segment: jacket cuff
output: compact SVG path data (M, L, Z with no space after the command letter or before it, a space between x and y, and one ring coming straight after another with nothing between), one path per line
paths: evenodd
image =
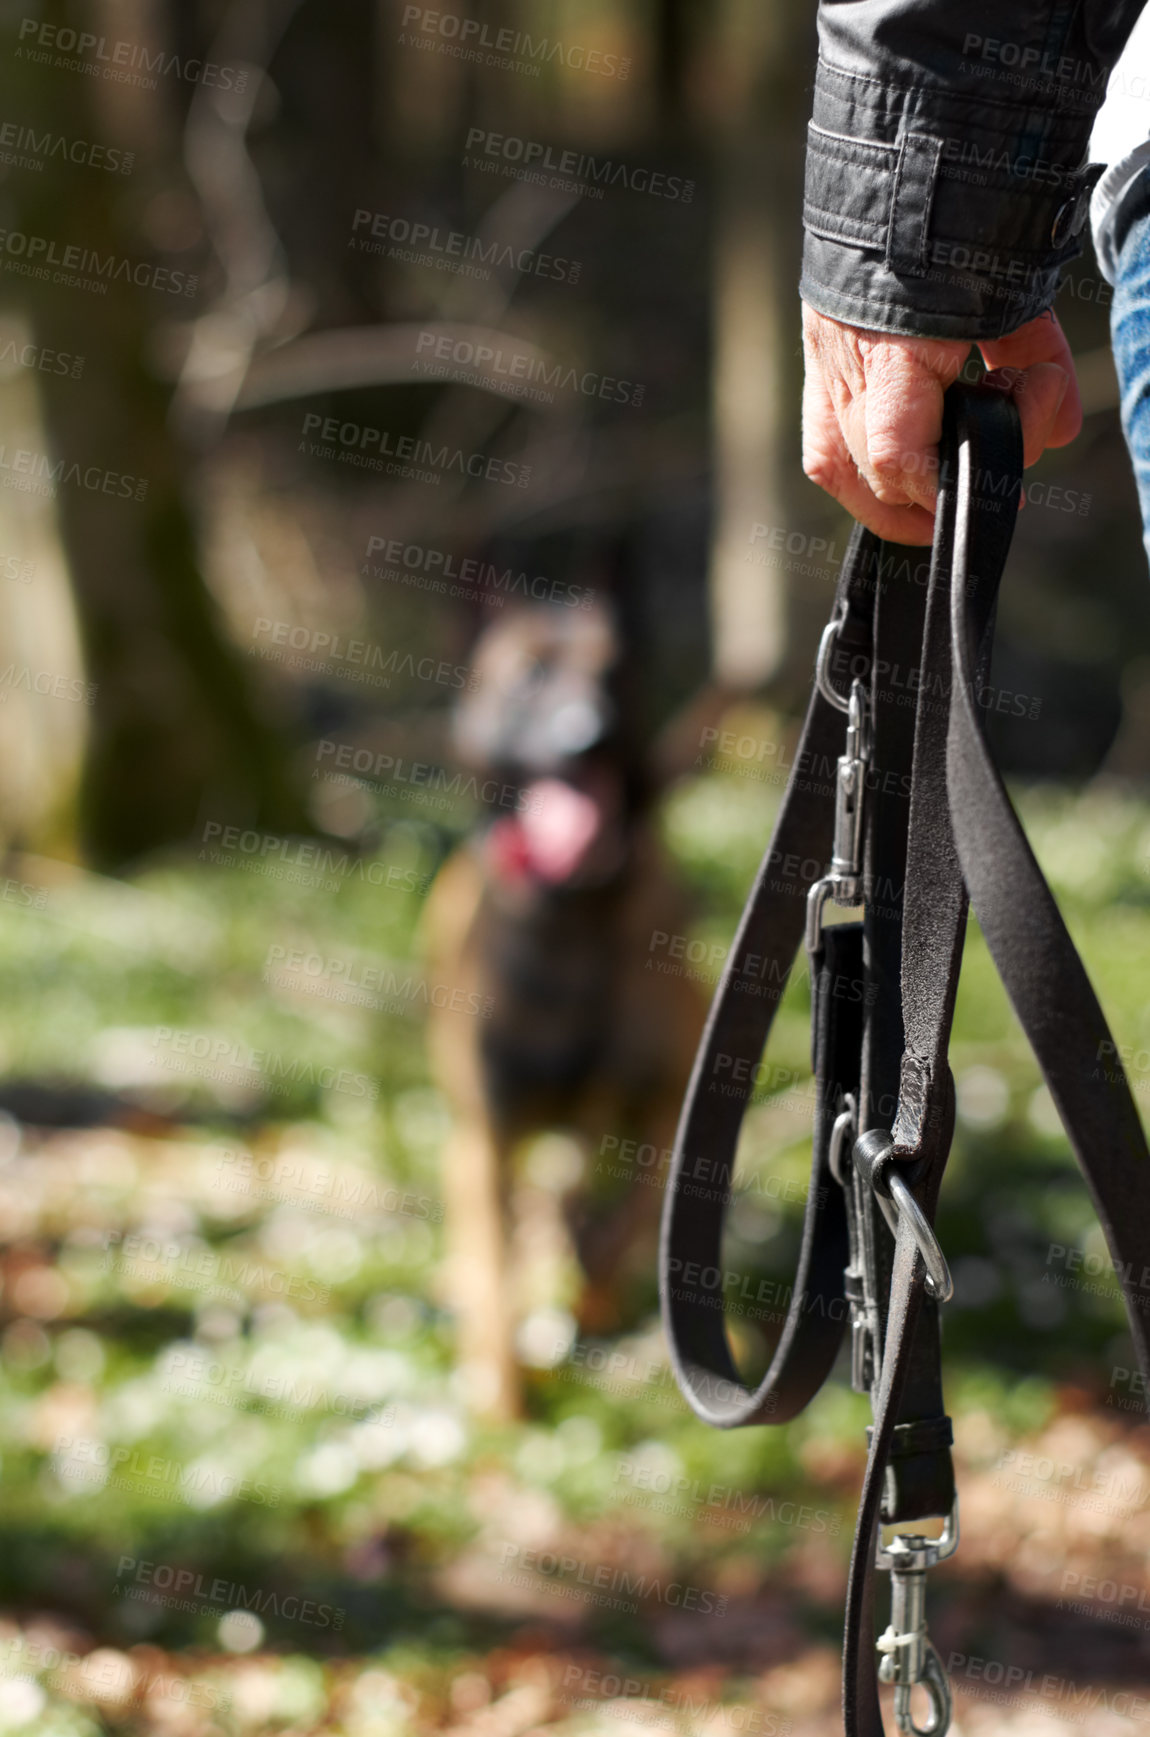
M1091 192L1103 167L1083 164L1092 115L1005 104L933 89L928 105L912 105L914 90L841 70L820 59L807 144L801 296L814 309L849 324L900 334L973 339L1002 337L1045 311L1054 299L1062 266L1081 252Z

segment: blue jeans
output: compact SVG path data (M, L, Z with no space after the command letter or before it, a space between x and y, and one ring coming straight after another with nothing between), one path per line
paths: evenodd
M1131 455L1139 496L1147 551L1150 556L1150 168L1143 168L1122 203L1116 237L1117 272L1111 312L1112 344L1121 393L1120 408L1122 429Z

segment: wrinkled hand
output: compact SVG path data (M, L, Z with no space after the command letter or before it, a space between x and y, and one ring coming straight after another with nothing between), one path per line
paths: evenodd
M803 401L803 462L805 473L868 527L887 540L922 545L932 541L944 389L956 379L972 347L969 341L896 336L843 324L803 305L803 331L806 368ZM1033 465L1047 448L1067 445L1081 429L1082 411L1071 353L1056 316L1048 312L1004 338L977 342L986 367L1015 400L1021 417L1025 466Z

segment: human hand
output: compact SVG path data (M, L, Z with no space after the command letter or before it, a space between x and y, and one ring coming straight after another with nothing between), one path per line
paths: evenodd
M846 325L803 305L803 335L806 367L803 400L803 462L805 473L869 528L889 541L921 545L932 542L944 390L958 377L970 351L971 341L907 337ZM985 365L1014 399L1021 417L1025 466L1033 465L1047 447L1066 446L1081 429L1082 411L1070 349L1052 310L1001 339L976 341Z

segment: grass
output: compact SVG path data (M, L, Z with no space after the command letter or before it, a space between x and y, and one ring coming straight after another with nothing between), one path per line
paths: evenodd
M595 1670L639 1684L676 1729L723 1728L731 1706L761 1708L760 1731L800 1701L784 1670L800 1644L813 1682L835 1640L868 1408L838 1378L792 1426L717 1434L690 1417L668 1379L656 1319L531 1374L529 1421L505 1431L476 1427L462 1405L436 1279L441 1232L436 1161L447 1114L423 1064L419 895L453 838L428 822L381 812L370 858L291 867L257 851L154 864L120 884L32 860L17 865L0 901L0 1051L7 1076L85 1092L129 1090L148 1107L135 1126L29 1134L0 1123L4 1328L0 1343L0 1452L6 1497L0 1529L0 1731L66 1737L169 1731L190 1737L270 1731L377 1737L488 1716L491 1732L597 1728L609 1700ZM945 1327L948 1390L956 1416L988 1417L1009 1441L1036 1436L1063 1412L1069 1389L1103 1409L1112 1367L1131 1364L1121 1309L1086 1193L976 928L971 928L951 1052L961 1115L939 1226L959 1287ZM1150 806L1121 794L1036 791L1019 797L1029 831L1144 1097L1150 1075ZM722 948L764 843L779 789L714 773L672 793L665 835L698 896L698 939ZM789 1280L800 1208L782 1198L741 1218L742 1251L761 1273ZM805 986L787 992L775 1058L801 1076L806 1065ZM719 1616L770 1596L787 1587L762 1656ZM312 991L369 973L392 1011ZM771 1162L800 1182L808 1153L799 1127ZM752 1157L780 1122L767 1103L748 1133Z

